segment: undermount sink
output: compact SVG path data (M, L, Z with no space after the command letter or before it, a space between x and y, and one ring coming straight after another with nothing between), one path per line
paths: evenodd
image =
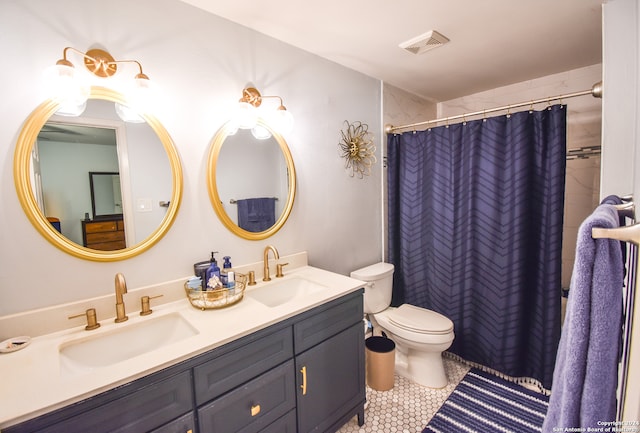
M297 277L287 279L269 284L258 288L247 291L247 296L254 299L266 306L271 307L275 307L295 300L300 298L326 289L328 287L306 279Z
M117 325L121 327L107 333L92 335L61 344L59 348L60 364L62 373L75 374L123 361L198 334L199 333L180 313L172 313L167 315L146 319L136 323Z

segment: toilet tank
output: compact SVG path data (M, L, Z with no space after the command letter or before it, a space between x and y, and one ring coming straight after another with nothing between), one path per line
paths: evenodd
M364 313L377 313L386 309L391 303L394 265L384 262L380 262L351 272L350 277L366 282L364 296Z

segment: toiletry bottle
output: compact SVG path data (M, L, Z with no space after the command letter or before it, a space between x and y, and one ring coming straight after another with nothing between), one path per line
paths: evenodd
M228 277L228 282L227 284L229 292L229 295L234 295L235 293L235 272L233 271L229 271L227 275Z
M231 257L230 256L226 256L222 259L224 259L223 268L228 270L226 271L228 272L231 267L232 269L232 265L230 261Z
M214 256L215 252L211 252L211 262L209 267L206 272L206 282L207 290L212 290L218 288L220 288L221 284L220 277L220 269L217 264L217 262Z
M194 275L200 278L201 284L200 290L206 290L207 280L206 275L207 271L211 263L209 259L205 261L198 262L193 265L194 269Z
M228 288L228 273L231 269L232 265L230 261L230 256L226 256L222 259L224 259L223 268L221 272L221 278L223 285L223 287Z

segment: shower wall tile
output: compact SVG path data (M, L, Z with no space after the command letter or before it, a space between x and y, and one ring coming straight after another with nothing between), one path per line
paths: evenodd
M547 97L590 89L594 84L602 79L602 66L598 64L587 67L526 81L495 89L466 96L452 100L441 102L438 106L438 117L443 117L457 115L469 112L478 111L495 107L532 100L543 99ZM570 104L570 111L583 112L600 111L601 100L588 96L562 101ZM535 109L542 109L547 103L534 106ZM524 107L516 110L521 111L528 108ZM490 115L497 115L501 113L494 113Z
M384 82L383 87L383 125L392 125L397 126L415 123L435 118L437 110L435 102L418 96L388 84ZM386 245L388 237L388 227L386 223L388 214L387 175L387 171L383 170L382 180L383 190L383 204L384 214L383 216L384 226L383 240L384 244L383 251L383 259L387 261L387 249ZM384 158L387 154L386 139L382 140L383 145L382 154Z
M571 160L567 163L563 241L563 250L562 281L563 287L568 287L575 257L575 250L578 230L580 225L588 215L592 213L599 203L599 191L600 169L599 158Z
M427 120L432 119L436 116L437 108L436 103L388 84L384 82L383 89L383 124L390 124L396 126L414 123Z

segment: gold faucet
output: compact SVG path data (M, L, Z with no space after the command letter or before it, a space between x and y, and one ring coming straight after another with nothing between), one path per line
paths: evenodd
M115 322L118 323L128 320L125 310L125 305L123 299L123 294L127 293L127 288L125 279L123 273L117 273L115 277L115 284L116 306L116 317Z
M263 281L269 281L271 280L270 276L270 272L269 268L268 259L269 250L273 251L274 258L275 260L279 259L279 254L277 250L274 246L270 245L269 245L265 247L263 256L264 264L264 274Z

